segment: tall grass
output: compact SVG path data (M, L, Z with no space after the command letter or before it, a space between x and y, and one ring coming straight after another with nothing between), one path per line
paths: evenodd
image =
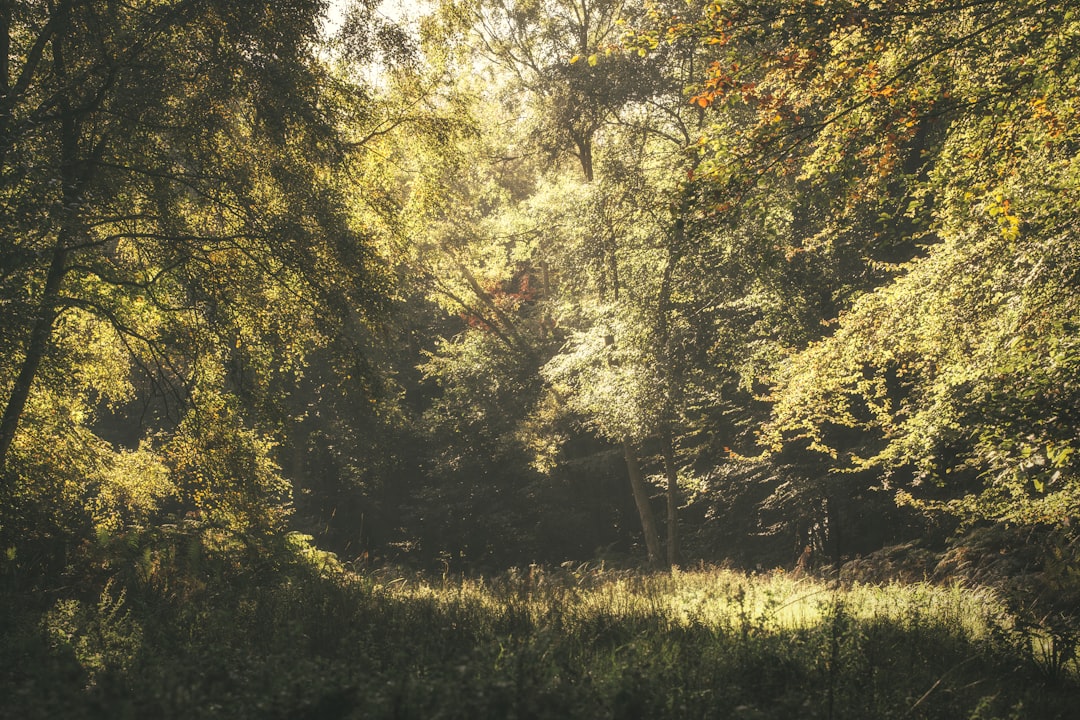
M362 575L313 567L310 562L256 575L233 571L181 593L175 583L143 575L33 602L10 592L3 595L4 624L0 626L0 716L28 718L728 718L1074 718L1079 686L1072 661L1050 674L1001 604L988 591L920 584L846 587L780 572L753 576L716 568L648 574L583 567L550 571L534 568L488 577L429 577L391 569Z

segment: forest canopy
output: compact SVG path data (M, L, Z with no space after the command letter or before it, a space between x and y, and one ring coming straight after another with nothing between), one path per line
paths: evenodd
M972 1L441 0L392 21L371 1L336 7L332 27L319 0L260 3L203 0L121 3L7 2L0 13L0 314L0 538L11 573L54 573L72 562L73 549L211 535L265 548L298 531L347 559L483 567L598 558L665 566L698 560L788 566L804 555L827 564L917 538L939 549L977 527L998 526L1072 538L1078 509L1077 99L1080 11L1071 3Z

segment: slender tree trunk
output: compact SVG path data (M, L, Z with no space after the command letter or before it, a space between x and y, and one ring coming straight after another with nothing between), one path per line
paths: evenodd
M661 563L661 552L659 536L646 485L633 445L629 439L624 439L623 444L624 455L635 501L644 533L649 563L654 567L659 567Z
M833 497L827 495L822 502L822 528L824 547L830 562L839 564L841 552L841 530L837 507Z
M36 318L33 325L22 364L0 422L0 474L5 470L8 454L29 396L30 390L42 360L47 351L56 317L60 286L66 270L68 252L61 240L54 251Z
M680 561L680 553L678 519L678 509L681 500L678 486L677 471L675 456L673 434L670 425L665 427L662 439L662 451L667 483L667 541L666 548L668 566L677 566Z
M0 475L5 474L10 449L26 407L33 383L50 344L54 325L60 309L60 292L76 232L82 182L78 168L79 142L79 126L67 99L60 100L60 177L62 185L63 213L37 310L26 346L23 360L0 419ZM67 77L61 34L58 30L51 43L53 72L60 78ZM53 19L58 21L61 28L66 25L66 16L58 15Z
M669 317L674 273L676 265L680 259L685 236L683 217L687 201L684 196L680 209L680 216L676 218L673 230L673 241L669 251L668 261L665 267L658 299L657 321L661 352L659 359L668 392L668 403L665 414L667 418L662 425L661 432L662 455L667 483L667 562L669 566L676 566L680 560L678 513L680 501L672 424L678 408L682 406L680 380L673 357Z
M591 133L584 131L581 133L572 133L582 171L586 182L591 183L594 181L594 172L592 142Z

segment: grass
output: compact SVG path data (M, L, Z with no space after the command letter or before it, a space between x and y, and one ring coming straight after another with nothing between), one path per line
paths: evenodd
M1079 696L1075 660L1053 669L1040 662L1032 637L1018 630L1004 608L989 591L921 584L845 587L779 572L752 576L716 568L649 574L591 568L510 571L491 578L441 577L386 570L360 575L316 566L309 560L258 572L227 564L201 570L203 581L181 583L163 570L127 574L116 568L101 582L34 595L5 592L0 639L0 717L40 718L619 718L1073 718Z

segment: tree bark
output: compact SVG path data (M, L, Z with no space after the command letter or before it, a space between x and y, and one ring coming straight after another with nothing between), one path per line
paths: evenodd
M12 389L0 423L0 474L5 471L9 451L29 397L30 390L42 360L47 351L57 313L60 286L66 271L68 251L62 239L54 250L42 296L21 367Z
M59 104L60 112L59 142L63 208L61 221L44 284L22 362L0 420L0 477L6 472L9 452L25 410L33 383L50 344L53 328L60 309L60 291L68 266L69 255L75 238L83 178L78 169L79 141L79 127L69 102L64 97ZM53 70L57 77L66 79L66 67L60 30L66 23L66 16L57 11L50 23L57 22L57 37L53 37L51 45Z
M594 170L591 132L584 131L579 134L572 131L571 134L576 147L578 157L586 182L591 184L594 180Z
M661 352L659 360L668 392L666 414L667 418L662 425L661 433L662 455L667 483L667 544L667 562L669 566L676 566L680 560L678 513L680 501L672 424L676 413L676 407L682 405L680 385L681 381L676 370L671 345L671 334L669 317L675 268L681 257L685 236L684 218L688 200L684 193L673 229L672 243L663 275L658 301L657 321Z
M660 542L647 488L633 445L629 439L623 439L623 445L624 455L634 497L645 538L649 564L654 567L659 567L661 563L661 555Z
M662 451L667 483L667 539L666 548L668 566L677 566L680 561L680 553L678 519L678 509L681 499L678 486L677 469L675 460L674 441L671 427L667 426L664 430L662 441Z

